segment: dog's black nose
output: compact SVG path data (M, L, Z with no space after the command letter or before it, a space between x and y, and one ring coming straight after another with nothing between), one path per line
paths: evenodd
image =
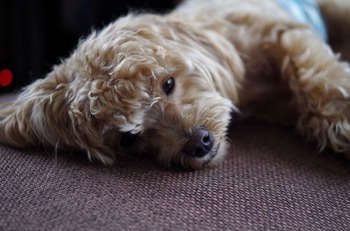
M208 130L200 128L194 135L192 135L185 145L184 150L184 151L188 156L195 157L202 157L209 153L212 148L213 144L212 136Z

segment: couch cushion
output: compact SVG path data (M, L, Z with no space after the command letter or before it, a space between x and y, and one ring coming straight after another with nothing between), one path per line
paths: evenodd
M229 137L232 141L230 153L224 162L217 168L197 171L186 171L179 169L167 169L148 159L122 159L113 167L106 167L98 163L88 161L84 155L72 152L56 153L52 150L43 148L18 150L0 144L0 230L268 230L347 230L350 224L350 169L349 162L327 150L319 154L313 144L308 144L292 130L271 125L255 123L233 124Z

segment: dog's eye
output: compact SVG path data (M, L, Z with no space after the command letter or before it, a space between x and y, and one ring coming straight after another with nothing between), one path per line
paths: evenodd
M173 77L172 77L168 79L164 82L164 83L162 87L165 94L168 95L171 93L175 86L175 81Z
M128 147L132 145L137 140L138 134L133 134L130 132L124 132L126 133L122 133L121 136L120 141L120 145L123 147Z

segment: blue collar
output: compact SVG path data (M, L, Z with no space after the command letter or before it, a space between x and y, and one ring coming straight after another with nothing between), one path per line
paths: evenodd
M324 21L323 20L317 4L314 0L277 0L281 7L285 9L290 15L298 21L304 23L306 23L311 26L316 33L325 41L327 41L327 33Z

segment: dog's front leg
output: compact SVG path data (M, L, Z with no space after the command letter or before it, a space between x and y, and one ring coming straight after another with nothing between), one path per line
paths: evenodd
M281 68L283 81L287 83L292 92L300 116L297 125L297 129L304 135L311 140L316 141L321 149L327 146L331 147L335 152L343 152L346 156L350 158L350 69L348 63L339 61L339 57L332 52L329 46L306 29L291 29L280 34L277 44L281 53L278 55Z

